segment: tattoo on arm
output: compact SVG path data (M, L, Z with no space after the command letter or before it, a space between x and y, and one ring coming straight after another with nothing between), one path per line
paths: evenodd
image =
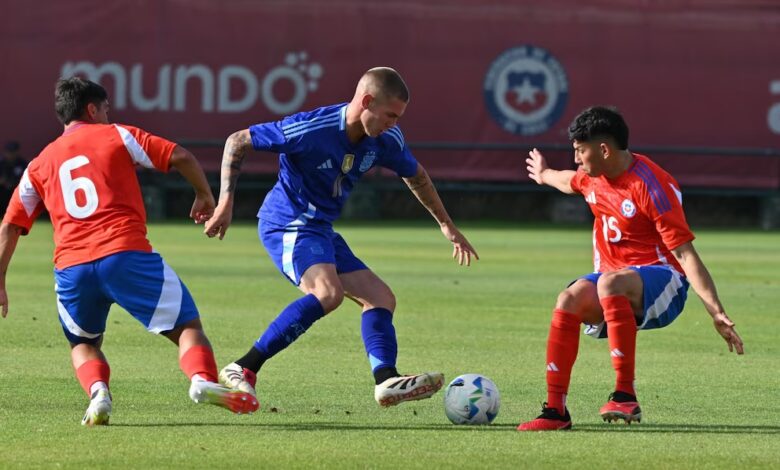
M424 172L409 178L405 178L404 181L407 185L411 191L415 192L419 189L429 184L430 180L425 172Z
M404 178L404 181L415 196L419 201L431 214L439 224L445 223L449 221L449 216L442 203L440 198L427 173L423 170L418 174L413 177L408 178Z
M241 165L247 149L251 144L251 138L248 130L242 130L231 135L227 140L225 145L221 167L221 195L235 192L237 181L241 171Z

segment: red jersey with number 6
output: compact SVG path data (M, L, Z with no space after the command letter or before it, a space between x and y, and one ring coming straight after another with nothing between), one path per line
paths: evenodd
M687 224L682 206L682 196L677 183L673 177L644 155L633 153L634 161L628 170L613 180L603 176L591 177L581 170L577 171L570 184L574 191L583 195L595 217L593 235L595 272L609 272L631 266L670 265L681 274L686 275L670 250L693 240L694 236Z
M45 208L49 213L53 225L55 246L54 263L58 270L91 261L122 251L152 251L151 245L146 237L146 214L136 171L136 165L168 172L171 155L176 144L131 126L112 124L84 124L76 124L49 145L30 163L13 195L3 222L21 226L27 235L35 219Z

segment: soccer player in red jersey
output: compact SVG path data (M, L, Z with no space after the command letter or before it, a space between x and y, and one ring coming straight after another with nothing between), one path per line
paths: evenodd
M64 133L51 143L30 163L14 193L0 228L0 304L3 318L7 316L9 303L6 288L6 272L20 235L26 235L44 208L49 212L54 232L55 289L60 322L71 347L71 358L78 380L91 400L82 422L85 426L108 424L112 406L109 384L110 369L101 347L109 308L114 302L123 307L151 332L164 335L178 345L180 367L191 381L189 393L193 401L218 405L237 413L251 413L259 407L254 396L218 385L214 355L199 319L199 313L186 287L176 274L152 248L146 237L146 216L135 168L140 166L165 172L175 167L195 189L195 200L189 215L198 223L203 223L213 214L215 202L202 168L190 152L176 144L134 127L109 123L107 93L99 84L75 77L56 82L55 110L64 127Z
M518 426L519 431L541 431L570 429L572 424L566 401L572 368L577 356L581 323L586 325L585 333L598 338L607 337L616 377L615 390L600 411L602 418L609 421L621 419L628 423L641 420L641 411L634 387L637 330L664 327L673 321L683 310L689 284L693 286L713 320L715 329L725 340L730 350L743 355L743 343L720 302L713 280L692 244L694 238L684 216L680 189L674 178L645 156L628 151L628 128L622 116L614 108L592 107L579 114L568 129L573 144L578 170L559 171L549 168L543 155L534 148L526 161L530 178L539 184L546 184L568 194L582 194L595 217L593 234L594 252L594 272L577 279L559 294L553 313L547 348L547 400L539 417Z

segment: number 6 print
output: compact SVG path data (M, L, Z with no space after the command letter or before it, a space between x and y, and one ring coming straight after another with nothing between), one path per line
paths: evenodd
M67 160L60 166L59 173L59 178L64 200L66 211L75 218L82 219L88 217L96 211L99 202L96 188L93 182L87 177L82 177L72 178L71 172L89 163L88 157L80 155ZM85 197L85 203L83 206L79 205L75 195L78 190L82 190Z

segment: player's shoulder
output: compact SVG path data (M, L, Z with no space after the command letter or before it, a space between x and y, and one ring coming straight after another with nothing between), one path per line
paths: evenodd
M298 137L317 131L326 130L338 130L343 128L344 114L346 107L346 102L341 104L326 106L307 111L303 111L286 117L281 121L281 131L287 139Z
M637 153L633 153L635 161L630 170L635 175L641 179L647 179L652 176L658 179L664 179L671 178L671 175L659 165L647 156Z
M676 180L666 171L656 163L646 156L639 154L634 154L635 162L629 171L633 177L634 185L636 190L649 195L652 202L660 212L665 212L672 207L670 196L674 192L674 198L681 201L681 194Z
M399 126L396 125L382 133L378 138L378 140L383 147L392 151L402 151L406 144L404 136Z
M109 132L118 132L122 136L131 135L135 137L138 137L142 135L153 135L144 129L137 126L132 125L123 123L113 123L111 124L105 125L104 131Z
M642 187L646 189L650 189L659 188L670 184L676 188L679 186L672 175L651 159L644 155L634 153L635 162L628 171L631 175L636 186Z

